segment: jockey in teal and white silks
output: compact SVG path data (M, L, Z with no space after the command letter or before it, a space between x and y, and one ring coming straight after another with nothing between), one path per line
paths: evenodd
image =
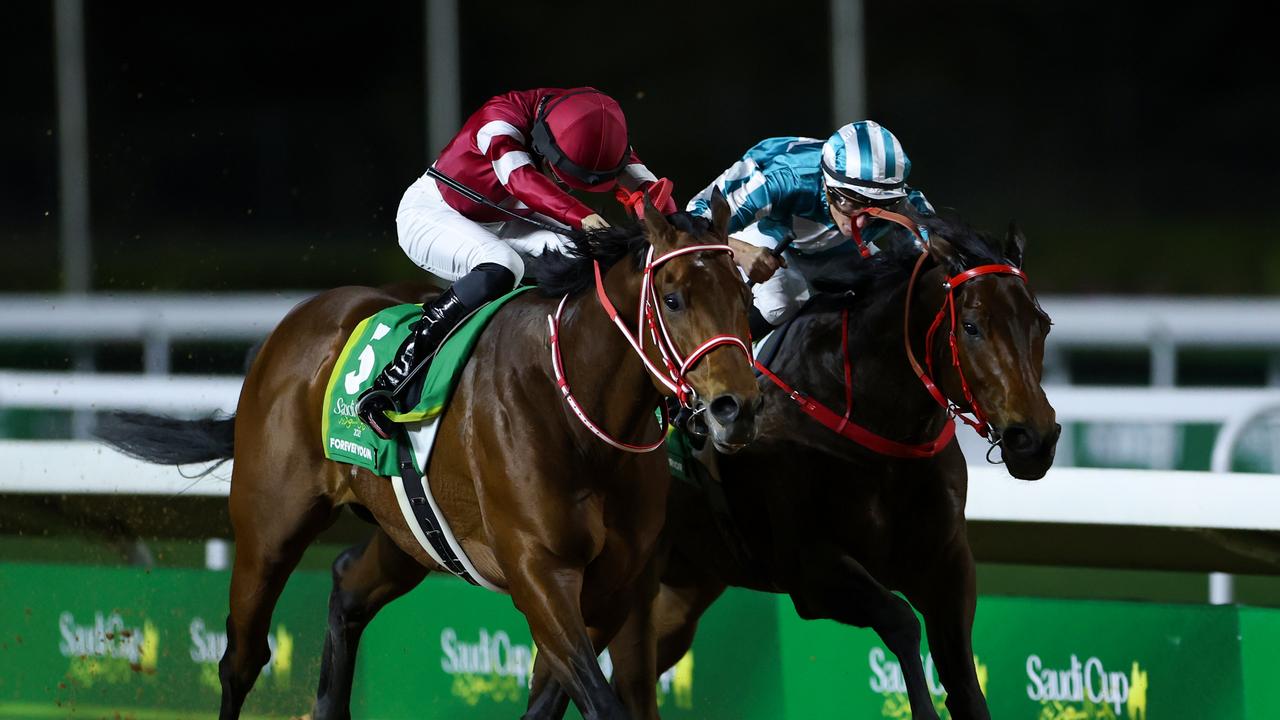
M732 213L728 230L736 259L746 275L757 283L753 288L755 310L752 314L753 335L760 338L769 326L777 326L791 317L810 296L809 283L799 271L787 266L786 257L817 261L849 253L869 254L868 243L880 246L889 241L915 242L915 238L901 226L862 214L869 206L892 210L907 202L916 214L931 215L935 212L923 194L905 185L911 163L896 136L873 121L862 121L841 127L825 141L800 137L769 138L757 144L688 203L687 211L709 217L712 191L718 187L728 201ZM781 259L770 252L790 236L795 237Z

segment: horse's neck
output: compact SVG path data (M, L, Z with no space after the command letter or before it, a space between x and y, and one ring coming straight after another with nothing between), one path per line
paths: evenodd
M874 430L884 436L908 442L922 442L935 438L949 418L915 372L907 355L904 331L909 333L909 343L917 360L926 366L926 335L941 302L939 270L930 270L922 275L914 287L895 288L884 302L872 304L865 326L851 339L850 354L854 369L854 406L857 413L859 392L870 413L864 416ZM910 326L904 329L904 315L909 292L911 305ZM867 362L866 372L859 375L860 362Z
M849 358L852 374L852 421L882 436L899 442L914 443L932 440L942 430L942 423L948 421L943 410L913 371L905 350L903 320L907 291L900 287L883 299L850 308ZM832 311L808 323L807 331L790 341L793 349L786 359L786 371L794 373L799 382L792 383L786 374L779 374L798 389L815 395L837 413L845 411L844 356L841 345L842 312ZM930 289L929 278L922 278L912 299L911 338L913 351L923 364L925 337L939 300ZM815 357L811 347L822 347L822 358Z
M565 372L575 397L591 419L618 440L632 443L651 442L656 435L652 411L657 407L659 395L642 361L602 307L594 286L568 302L559 332ZM635 326L641 287L640 272L629 257L623 257L604 274L604 284L609 298L623 323L635 338L641 330ZM570 423L586 431L575 417ZM593 437L591 442L605 446Z

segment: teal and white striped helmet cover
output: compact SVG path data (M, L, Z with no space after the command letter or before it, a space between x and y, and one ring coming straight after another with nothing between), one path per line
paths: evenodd
M852 191L877 201L907 196L906 179L912 166L901 144L891 132L873 121L862 121L842 126L826 140L822 150L822 169L827 185Z

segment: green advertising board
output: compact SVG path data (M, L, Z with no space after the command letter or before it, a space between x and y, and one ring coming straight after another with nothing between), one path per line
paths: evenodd
M1209 471L1214 447L1222 426L1215 423L1139 423L1071 422L1064 424L1064 432L1070 441L1062 444L1070 451L1060 456L1062 462L1072 466L1106 468L1166 469ZM1238 472L1280 473L1280 453L1277 449L1278 432L1265 422L1260 421L1242 435L1233 454L1231 470Z
M220 693L216 664L226 646L225 622L229 573L193 570L96 568L83 566L0 564L3 634L0 638L0 718L129 717L145 720L216 717ZM513 718L522 714L535 651L526 623L507 597L477 589L456 580L432 576L415 591L384 609L362 638L352 710L357 718ZM778 717L781 713L782 682L776 666L779 639L774 597L743 592L733 593L706 618L694 650L660 680L658 692L666 718ZM246 702L245 717L295 717L310 711L317 682L330 585L328 572L295 572L274 614L269 641L274 655ZM612 668L607 654L601 666Z
M1280 631L1277 611L1235 607L987 597L981 599L974 629L974 653L979 678L994 718L1054 720L1177 718L1280 718L1280 704L1265 679L1277 665L1277 646L1265 633ZM910 717L899 665L873 634L824 621L806 622L779 606L788 717ZM945 695L926 645L921 649L931 691L943 719ZM1248 669L1256 674L1256 688L1242 684ZM1244 691L1256 689L1249 713ZM1250 628L1241 623L1246 617L1256 624Z
M1270 609L1240 608L1238 635L1241 645L1242 682L1244 697L1245 718L1280 718L1280 684L1275 677L1280 669L1280 612Z
M356 688L356 717L378 719L421 717L495 719L519 718L526 704L529 675L536 652L523 617L514 608L509 597L478 590L455 580L432 581L383 610L362 638ZM662 716L668 720L719 718L777 718L782 716L782 684L777 668L779 640L775 597L758 593L730 592L701 623L694 649L658 681L658 697ZM607 675L612 665L607 652L600 660Z
M1280 660L1280 611L1260 608L982 597L973 637L979 677L994 717L1034 720L1268 719L1280 717L1280 684L1272 680ZM220 695L216 664L224 649L228 572L8 564L0 566L0 718L214 718ZM693 651L660 679L658 691L664 719L905 718L910 716L898 664L873 633L824 621L802 622L787 598L732 590L704 616ZM513 718L522 714L535 650L524 622L507 597L434 576L379 615L363 637L352 710L358 718ZM306 571L292 577L270 626L271 660L246 703L246 717L296 717L310 710L317 679L329 588L328 572ZM926 647L921 649L931 690L945 719L944 693Z
M0 571L0 718L125 717L153 720L216 716L221 691L216 666L226 645L225 623L229 574L195 570L156 570L5 564ZM269 644L273 654L245 707L247 717L288 717L309 707L316 684L329 589L327 573L297 573L289 582L270 627Z

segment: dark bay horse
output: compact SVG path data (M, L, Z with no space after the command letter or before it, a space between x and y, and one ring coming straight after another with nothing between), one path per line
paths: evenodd
M875 452L822 426L766 377L760 378L765 399L759 439L739 455L719 457L720 477L737 536L722 533L705 493L684 482L673 484L660 556L662 584L651 613L659 670L672 666L691 647L698 619L729 585L790 595L799 615L874 629L901 663L914 718L937 718L919 653L920 626L910 606L890 590L900 590L923 615L937 672L948 693L946 705L954 719L990 717L976 677L970 638L976 600L974 565L965 526L966 462L953 437L933 457L899 458ZM1025 240L1012 226L1004 244L975 232L956 219L920 220L930 231L930 252L912 289L910 322L903 322L910 275L918 257L915 251L881 253L868 262L855 259L819 286L847 291L816 300L789 327L769 368L787 383L840 414L852 398L850 421L900 446L927 447L952 420L913 371L904 336L908 333L913 355L924 363L927 334L948 292L943 285L971 267L1021 266ZM964 385L1002 440L1003 460L1012 476L1031 480L1041 478L1052 463L1060 426L1040 386L1043 345L1050 323L1027 284L1014 274L993 272L964 281L955 288L956 315L934 331L934 378L946 396L968 409ZM644 673L642 649L652 645L644 616L629 621L611 648L615 682L627 683L631 674ZM965 383L950 358L950 334L954 336ZM846 385L846 331L851 382Z
M668 218L648 207L643 229L604 231L575 241L578 258L543 263L543 294L524 293L502 309L480 338L444 416L426 474L437 503L476 569L491 583L509 592L528 622L542 662L588 718L649 717L656 679L654 658L644 661L634 690L616 696L595 661L637 603L647 607L658 582L651 562L664 518L669 481L664 453L628 453L602 442L565 401L550 360L548 322L566 293L558 333L564 373L585 416L611 437L636 444L661 436L654 417L665 390L603 308L602 300L617 307L632 336L657 330L639 326L644 278L650 277L655 316L674 346L692 354L677 372L697 394L718 446L732 450L753 440L760 397L742 342L748 334L743 286L724 244L728 207L719 199L711 222L679 213ZM246 377L234 419L202 424L124 416L104 434L114 445L155 462L190 462L235 456L229 501L237 549L231 583L227 650L219 666L223 690L220 718L236 718L268 655L268 623L281 590L304 550L347 503L366 507L379 525L366 545L345 551L336 561L315 718L347 717L358 640L375 612L440 568L420 546L406 523L387 479L325 459L320 443L322 406L327 380L350 332L361 319L404 300L366 287L328 291L294 308L265 342ZM642 266L645 253L672 258L650 273ZM644 349L657 369L665 362L649 345ZM734 339L707 349L709 338ZM609 267L601 276L593 262Z

